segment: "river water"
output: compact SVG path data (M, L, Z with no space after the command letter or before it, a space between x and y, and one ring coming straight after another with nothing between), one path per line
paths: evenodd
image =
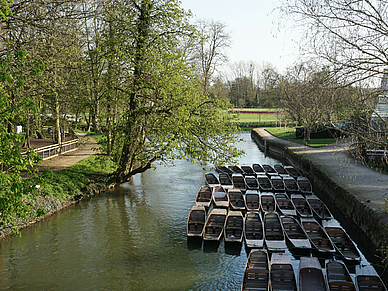
M188 244L186 237L186 224L188 213L194 204L196 194L200 186L204 184L204 174L209 168L185 161L176 161L176 166L166 167L162 166L134 177L133 182L126 184L122 187L81 202L35 225L23 230L21 237L11 237L0 241L0 290L11 290L240 290L247 256L245 248L227 248L222 241L217 247L205 248L200 245ZM280 162L265 156L251 139L249 133L241 133L244 141L237 145L248 153L239 160L239 164L274 164ZM294 269L298 269L298 261L293 259Z

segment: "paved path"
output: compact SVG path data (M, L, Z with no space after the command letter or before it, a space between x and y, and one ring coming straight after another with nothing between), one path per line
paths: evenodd
M64 154L53 158L42 161L40 164L36 165L36 168L41 172L46 169L49 169L53 171L58 171L71 166L88 157L89 157L97 152L92 149L98 147L98 145L94 138L90 136L79 136L80 142L79 148L77 150L70 152Z
M374 209L379 210L385 207L385 198L388 198L388 175L380 173L374 170L368 168L357 162L346 154L347 147L345 143L340 142L319 148L314 148L277 138L269 133L264 128L254 129L267 139L282 143L292 150L296 153L306 155L310 161L319 167L340 186L347 189L359 199L365 202Z

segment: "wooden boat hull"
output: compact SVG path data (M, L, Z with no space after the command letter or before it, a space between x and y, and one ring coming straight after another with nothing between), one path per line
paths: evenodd
M263 248L264 244L264 240L263 223L260 215L259 212L247 212L245 217L244 228L244 234L245 244L247 248Z
M260 199L261 209L263 212L264 213L272 212L276 210L276 206L275 197L273 193L266 192L262 192L260 196Z
M247 258L247 262L245 266L242 286L241 290L245 291L246 290L261 290L268 291L269 285L269 265L268 254L266 250L252 250Z
M316 219L321 220L329 220L333 218L333 217L326 205L325 205L323 201L320 200L317 196L313 195L309 195L305 197L310 206L313 212L313 215Z
M297 287L296 282L294 271L289 254L283 253L273 253L271 258L270 275L270 291L277 291L282 290L293 291L297 291Z
M285 185L285 189L287 193L299 193L300 190L297 184L295 179L292 177L283 177L283 181Z
M331 261L326 264L326 268L327 280L330 291L331 290L356 291L356 289L348 270L344 264L338 261Z
M278 193L276 195L275 193L275 198L276 206L280 213L286 216L297 216L296 210L294 205L290 199L288 198L286 194Z
M244 197L240 189L229 189L228 192L229 199L230 203L230 207L232 210L239 211L244 211L246 210Z
M271 180L265 175L258 175L257 178L258 183L261 191L267 192L271 192L273 189L273 185L272 187Z
M225 209L213 209L209 215L206 222L203 234L203 239L206 241L218 241L220 240L223 233L223 230L227 214L227 210Z
M201 186L197 194L196 199L196 205L199 206L203 206L207 209L209 208L212 202L212 189L207 185L203 185L205 186Z
M298 216L302 218L311 218L313 217L313 213L311 208L307 201L302 195L298 194L293 194L295 195L291 195L291 199L294 205Z
M326 232L318 223L315 219L301 219L301 224L305 231L315 251L321 256L327 257L331 257L336 251L329 237Z
M214 187L213 190L212 199L214 204L216 208L228 208L229 206L229 197L222 186L218 186L220 187Z
M319 262L318 258L314 257L301 257L300 260L298 281L299 291L328 291L328 287Z
M268 212L270 213L265 213L264 218L264 231L265 243L268 251L279 252L284 252L286 247L285 239L279 216L276 212Z
M375 270L371 265L370 265L362 267L360 270L357 270L356 282L358 289L358 291L387 291L387 289L383 282Z
M225 223L224 230L224 239L226 243L242 243L243 237L243 232L244 220L241 211L230 211L227 216Z
M220 184L219 180L218 179L214 173L208 172L209 173L205 173L205 178L206 184L210 186L211 187L219 186Z
M260 196L258 192L256 191L248 190L245 195L245 206L248 212L249 211L259 211L260 209Z
M288 242L289 242L290 248L294 251L310 251L312 247L309 239L307 235L302 227L294 217L290 216L282 216L281 219L283 229Z
M190 237L195 237L202 238L204 226L205 226L206 218L206 212L205 207L201 206L196 206L196 205L191 208L188 218L187 223L187 236Z
M358 251L356 247L351 239L342 227L336 227L326 226L325 229L338 253L340 254L344 261L350 264L356 264L360 263L361 259L360 253Z
M255 176L245 176L246 189L249 190L259 190L260 188Z
M312 194L313 190L312 191L312 186L309 180L305 177L297 177L297 180L296 180L301 193L305 195L308 195Z

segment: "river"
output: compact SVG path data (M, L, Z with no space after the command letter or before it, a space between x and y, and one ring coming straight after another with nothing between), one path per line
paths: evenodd
M200 165L181 160L176 162L176 166L160 167L135 176L132 183L126 184L122 187L81 202L42 221L21 231L22 237L13 236L0 241L0 290L240 290L244 268L247 256L245 248L227 249L222 241L217 248L207 248L188 244L186 237L186 222L189 211L194 204L196 194L200 186L204 184L204 170ZM246 151L246 155L238 160L240 164L266 163L271 164L280 163L276 160L265 156L251 139L249 132L241 134L245 141L237 145ZM298 269L298 261L293 259L294 268Z

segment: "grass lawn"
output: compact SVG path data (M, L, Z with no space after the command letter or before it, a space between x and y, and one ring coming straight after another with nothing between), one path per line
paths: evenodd
M313 147L320 147L325 146L332 143L336 141L336 139L332 138L326 138L310 139L312 140L306 142L305 140L301 139L296 139L295 136L295 128L286 128L272 127L270 128L266 128L266 130L276 137L295 142L305 145Z

